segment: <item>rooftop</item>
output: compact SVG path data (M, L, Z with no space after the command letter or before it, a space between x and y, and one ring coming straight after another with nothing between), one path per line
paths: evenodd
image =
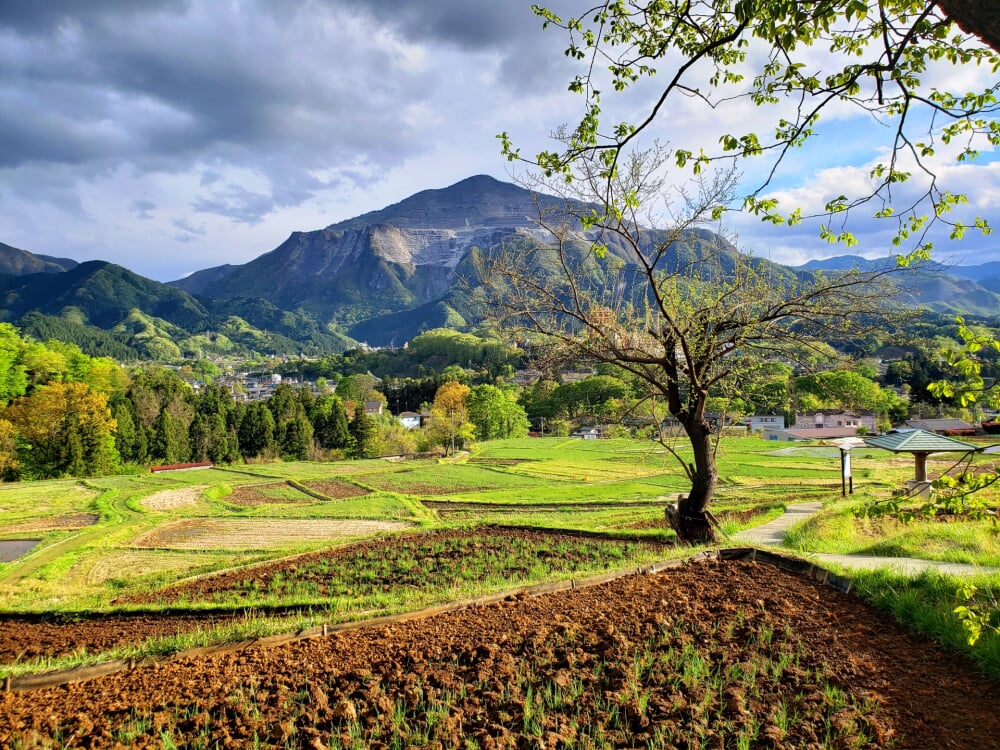
M897 429L880 436L865 438L865 443L872 447L885 449L894 452L926 453L947 452L972 452L977 450L976 446L966 442L920 429Z

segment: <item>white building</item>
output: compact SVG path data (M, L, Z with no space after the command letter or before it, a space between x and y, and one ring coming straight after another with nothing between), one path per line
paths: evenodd
M418 429L421 425L421 416L419 413L408 411L403 411L396 417L405 429Z
M784 429L786 425L784 415L753 415L748 418L749 433L761 432L767 430Z

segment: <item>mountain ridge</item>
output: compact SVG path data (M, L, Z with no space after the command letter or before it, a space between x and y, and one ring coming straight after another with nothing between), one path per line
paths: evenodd
M168 331L170 325L203 342L229 341L233 331L249 346L272 345L286 351L302 347L334 352L362 341L374 345L400 344L426 328L443 326L471 327L481 319L468 285L476 285L474 255L511 247L532 256L539 253L533 273L559 272L547 267L543 252L552 242L539 225L539 211L552 212L565 205L562 198L535 194L519 186L479 174L444 188L424 190L385 208L310 231L296 231L275 248L241 264L227 264L201 270L165 285L106 262L48 258L0 244L0 297L6 303L0 319L14 321L33 313L130 335L147 320L162 320L164 325L149 323L148 327ZM915 266L907 275L906 302L941 312L1000 317L1000 263L978 267L949 267L935 263ZM872 260L846 254L789 268L762 260L780 273L809 273L858 267L869 270L896 263L894 256ZM718 244L718 235L699 228L680 237L663 266L666 273L693 262L705 246ZM29 273L15 273L26 268L45 269ZM4 256L12 258L9 269L3 265ZM612 245L610 255L622 252Z
M59 258L47 255L37 254L8 245L0 241L0 274L18 276L33 273L58 273L70 270L79 264L75 261L67 258Z

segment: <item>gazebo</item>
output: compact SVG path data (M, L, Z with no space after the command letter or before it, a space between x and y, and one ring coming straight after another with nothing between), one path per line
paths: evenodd
M912 453L915 461L915 478L907 483L910 491L926 491L930 484L927 478L926 467L927 456L932 453L959 452L967 454L978 450L977 446L966 442L920 429L895 429L883 435L864 438L864 442L871 447L884 449L897 453Z

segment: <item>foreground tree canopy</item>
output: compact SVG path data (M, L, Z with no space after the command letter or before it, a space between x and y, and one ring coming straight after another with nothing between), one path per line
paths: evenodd
M770 222L796 224L808 217L796 206L782 206L765 192L792 149L808 145L823 112L845 107L864 110L877 122L889 125L885 159L871 168L870 183L858 194L829 195L819 217L823 237L853 245L854 236L835 219L866 205L878 219L894 222L895 244L907 252L926 254L931 245L926 232L938 220L951 224L951 237L960 237L968 226L989 232L985 218L949 219L949 211L968 199L937 182L941 157L962 162L975 158L980 149L1000 145L1000 124L996 121L1000 38L1000 17L994 3L953 0L826 0L811 3L785 0L607 0L574 18L564 19L544 7L532 6L545 23L565 29L570 37L565 54L580 61L582 70L569 85L585 98L585 111L577 126L560 131L561 147L523 158L506 132L500 136L506 156L535 163L545 175L573 179L576 160L588 158L601 166L601 175L608 183L604 198L617 211L629 198L610 194L612 176L629 148L685 100L701 101L736 129L743 120L737 103L747 100L772 114L768 131L731 130L699 150L677 148L672 155L676 167L698 173L711 164L757 158L767 160L763 179L742 194L742 208ZM601 91L625 92L655 76L662 81L640 118L607 124ZM935 87L935 80L968 81L970 68L982 70L987 83L978 89L950 91Z

